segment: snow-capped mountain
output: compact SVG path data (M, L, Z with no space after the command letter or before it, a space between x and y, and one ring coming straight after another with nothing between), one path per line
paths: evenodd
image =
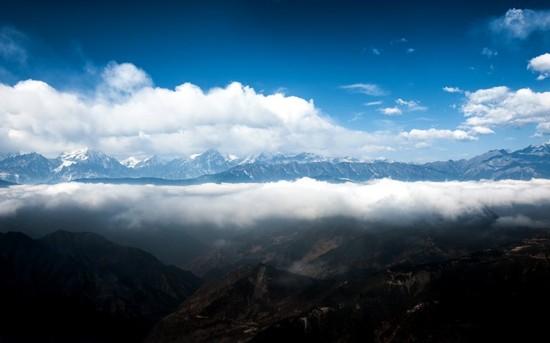
M14 154L5 158L0 161L0 179L17 183L33 183L48 182L51 177L55 162L37 153L30 153L28 154Z
M166 170L165 172L166 178L175 179L182 179L195 178L204 175L219 173L227 170L239 164L239 159L232 156L225 156L215 150L211 149L199 154L193 155L188 159L176 159L169 162L165 165Z
M387 161L362 161L350 158L331 158L309 153L290 154L266 153L240 158L230 155L223 155L214 149L185 158L165 159L155 155L144 159L130 158L120 162L116 159L101 152L85 149L62 154L56 158L49 159L37 153L23 154L12 154L0 160L0 179L18 183L49 183L82 179L145 178L155 178L171 180L192 180L191 183L210 182L265 182L281 180L291 180L304 177L330 181L361 181L386 177L407 181L424 180L440 181L449 180L513 179L550 178L550 144L543 144L524 148L516 151L494 150L467 160L455 160L433 162L422 164L391 162Z
M111 177L122 177L129 176L128 168L124 166L116 159L101 152L87 149L82 149L75 151L61 154L57 159L57 165L54 169L54 180L70 181L75 179L82 178Z
M303 177L308 177L320 180L337 181L349 180L354 181L363 181L378 178L388 177L399 180L410 181L428 180L433 181L458 180L550 178L550 143L526 148L512 152L504 150L494 150L467 160L455 160L433 162L424 164L403 163L384 161L360 161L352 159L324 158L309 154L287 155L259 155L245 163L218 174L201 177L202 182L266 182L280 180L291 180Z
M276 164L299 163L329 162L333 163L342 162L362 162L361 160L349 157L339 157L333 158L311 153L302 152L304 153L293 154L273 153L262 153L255 155L248 156L240 160L239 164L243 165L246 164L260 163L265 164Z
M123 165L128 168L135 168L142 163L145 159L138 158L133 156L131 156L119 162Z

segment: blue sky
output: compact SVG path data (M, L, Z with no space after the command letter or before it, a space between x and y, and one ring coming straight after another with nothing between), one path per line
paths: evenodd
M550 3L542 1L457 2L425 1L203 1L190 2L162 1L146 4L135 2L52 2L4 1L0 13L0 82L11 87L25 79L42 80L60 92L77 93L84 97L97 91L105 67L111 63L130 63L146 73L156 87L171 89L185 82L194 84L206 91L213 87L224 87L236 80L262 94L282 93L312 101L319 114L340 128L364 132L387 132L390 136L413 130L461 130L469 133L473 126L464 127L465 113L462 106L471 101L465 92L449 93L442 90L444 86L456 87L468 93L505 85L512 92L525 87L541 95L549 88L549 79L537 80L540 71L527 68L530 60L550 51L550 26L543 20ZM548 141L538 112L533 120L524 122L516 120L492 122L486 126L494 133L477 135L472 139L436 139L383 143L389 148L357 151L343 147L336 152L363 155L367 157L417 161L467 157L495 148L516 148ZM532 10L541 21L540 25L520 34L495 28L495 22L503 18L513 8ZM64 144L71 147L86 144L69 139L70 134L53 142L49 153L59 150ZM159 147L151 148L128 143L128 153L145 154L162 152ZM292 144L276 144L258 146L286 150L293 150ZM190 153L209 144L190 144L182 153ZM6 130L24 131L23 127L8 127L10 120L0 121ZM12 149L29 150L7 139L3 142ZM329 151L321 143L308 150ZM217 149L221 143L204 138ZM113 149L115 154L124 155L125 150ZM56 135L53 127L47 139ZM96 145L105 149L106 143Z

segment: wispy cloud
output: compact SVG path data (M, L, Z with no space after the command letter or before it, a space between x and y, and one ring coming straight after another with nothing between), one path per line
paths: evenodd
M24 41L26 40L26 36L21 32L11 27L2 27L0 30L0 58L6 60L17 63L22 64L26 63L28 57L27 52L23 45Z
M377 106L382 104L384 102L382 101L370 101L372 102L367 102L363 104L366 106Z
M481 55L485 56L488 58L490 58L498 56L498 51L491 49L487 47L484 47L481 51Z
M464 93L464 91L458 87L446 86L445 86L442 88L444 92L451 93Z
M371 83L357 83L353 84L345 85L340 86L340 88L345 89L349 91L363 94L371 96L382 96L387 95L388 92L380 87L379 85Z
M396 104L404 108L409 111L423 111L427 110L427 107L420 104L420 102L412 100L405 100L401 98L396 99Z
M503 34L511 38L520 39L525 39L533 33L539 31L546 31L550 30L550 10L541 10L521 9L511 8L504 15L490 22L490 28L494 33Z
M404 37L400 37L402 38L395 39L390 41L390 45L399 44L403 44L408 42L408 39Z
M413 100L406 100L401 98L395 99L395 106L380 108L379 107L379 111L385 115L390 116L397 116L403 114L404 112L423 111L427 110L427 107L420 104L420 102Z

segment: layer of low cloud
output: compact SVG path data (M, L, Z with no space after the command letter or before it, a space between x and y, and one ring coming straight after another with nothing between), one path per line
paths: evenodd
M546 10L516 9L514 8L508 10L504 15L491 21L490 26L491 30L496 33L505 35L510 38L517 39L525 39L535 32L550 31L550 11Z
M150 224L159 225L168 223L173 226L198 225L215 225L223 227L249 227L266 220L286 219L291 220L315 220L334 217L348 217L367 222L414 227L415 222L457 221L463 218L473 218L489 214L502 225L540 226L550 223L550 180L455 182L403 182L386 179L360 184L354 183L334 184L306 179L294 181L260 184L208 184L180 187L158 186L102 185L80 184L76 183L49 185L24 185L0 189L0 218L9 218L27 210L45 212L79 208L102 216L116 227L127 228L147 228Z

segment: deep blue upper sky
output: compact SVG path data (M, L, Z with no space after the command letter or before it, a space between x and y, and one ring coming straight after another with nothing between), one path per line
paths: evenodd
M526 69L529 60L550 50L550 35L534 34L523 40L509 40L493 34L487 28L489 20L504 15L509 8L545 9L550 7L549 1L270 1L158 1L146 3L135 1L4 1L0 5L0 27L13 28L22 34L21 41L27 52L26 63L0 59L0 82L10 84L29 78L43 80L60 89L84 89L94 82L87 77L86 70L104 67L109 61L130 62L145 70L158 86L171 88L184 82L191 82L203 88L225 85L236 80L268 94L282 88L286 94L313 100L323 112L344 127L364 130L429 128L454 129L465 119L459 108L464 96L442 92L442 86L453 86L469 91L503 85L515 89L525 87L538 91L547 90L550 80L536 81L536 75ZM499 127L494 135L481 136L477 141L456 143L446 141L439 144L443 152L431 151L437 157L458 157L475 154L491 148L515 148L548 140L544 135L535 137L533 126L520 127ZM407 112L399 116L384 116L378 108L393 106L397 98L417 101L428 110ZM376 84L386 92L385 96L371 96L346 90L340 86L358 83ZM366 102L382 101L381 105L365 106Z

